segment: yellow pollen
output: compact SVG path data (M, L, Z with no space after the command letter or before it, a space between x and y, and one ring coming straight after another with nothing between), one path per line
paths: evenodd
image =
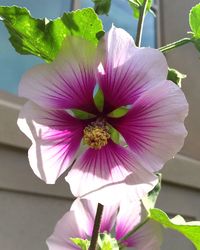
M103 125L101 126L94 123L94 124L86 126L84 130L84 134L83 138L84 144L87 144L90 148L95 149L100 149L104 146L107 145L108 141L108 140L110 137L109 131L109 127L105 125Z

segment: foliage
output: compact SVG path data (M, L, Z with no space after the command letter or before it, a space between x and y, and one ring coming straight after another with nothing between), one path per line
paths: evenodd
M200 250L200 221L190 222L186 222L182 216L178 215L171 219L168 217L166 213L159 209L155 208L149 210L150 213L148 217L156 221L162 225L163 226L170 229L175 230L181 233L186 237L193 243L197 250Z
M200 3L196 5L190 10L189 17L189 22L190 26L192 33L191 31L193 38L192 36L192 41L196 47L199 52L200 50Z
M94 3L94 8L95 12L99 15L103 15L104 14L108 15L110 8L111 4L111 0L92 0Z
M172 81L180 87L181 87L182 80L187 77L186 75L181 73L177 70L172 68L168 68L168 74L167 79Z
M162 174L160 173L157 174L158 178L158 182L156 186L155 186L153 190L150 191L146 197L144 197L142 201L144 205L147 210L147 211L152 208L154 208L159 194L161 190L161 186Z
M200 22L200 4L197 4L197 5L193 7L190 11L189 16L189 21L190 27L192 31L193 36L198 39L199 37L200 39L200 24L199 26Z
M4 6L0 6L0 16L9 32L10 36L10 41L18 53L23 54L31 54L39 57L43 59L48 62L52 61L56 56L62 45L64 38L71 35L83 37L83 38L96 44L98 43L98 39L103 33L103 28L101 20L97 16L92 8L88 8L67 13L64 13L63 16L54 20L42 19L36 19L32 17L29 11L25 8L14 6L8 7Z
M129 3L133 11L134 16L137 20L139 17L140 9L144 2L144 0L128 0ZM148 0L147 8L147 12L151 10L152 2L152 0Z

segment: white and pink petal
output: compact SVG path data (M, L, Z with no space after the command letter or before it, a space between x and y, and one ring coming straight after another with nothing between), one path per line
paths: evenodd
M159 250L162 243L162 229L159 223L149 220L147 220L137 231L137 227L143 223L146 219L147 214L142 205L141 201L131 202L131 203L124 199L120 205L119 212L117 216L116 225L116 239L120 242L125 246L129 247L133 247L138 250ZM126 239L124 241L123 239L127 234L135 230L135 232Z
M147 90L158 84L161 81L166 79L168 68L166 60L162 53L156 49L148 48L137 48L132 37L128 33L122 29L113 26L106 35L102 43L105 43L106 51L106 55L99 71L99 82L105 96L105 106L108 111L123 106L133 104L138 97Z
M150 171L156 171L160 170L165 162L170 159L180 150L183 145L187 132L184 126L184 120L188 112L188 104L183 93L180 88L170 81L162 81L161 83L145 93L136 101L131 109L126 116L118 119L113 119L110 122L123 136L129 146L132 150L140 159L140 163Z
M129 239L129 243L131 243L131 245L135 247L136 250L160 250L161 248L162 243L163 239L162 232L162 228L160 224L154 221L149 221L144 225Z
M141 216L142 218L141 211L141 203L139 200L134 202L130 202L124 199L122 202L121 202L119 211L117 216L116 225L116 230L115 228L116 234L116 239L119 241L135 228L141 221Z
M59 220L55 227L53 234L48 238L46 242L48 246L49 250L79 250L80 248L74 244L71 240L71 238L76 238L87 239L87 236L82 226L81 222L74 211L69 211Z
M44 181L49 184L53 184L56 180L73 162L76 156L77 151L80 145L81 140L84 126L83 121L74 118L69 115L64 111L51 111L43 109L31 102L27 102L23 108L20 113L18 121L18 125L22 132L27 135L32 142L32 146L30 148L28 153L29 159L30 164L35 174Z
M66 109L75 108L91 112L95 111L95 107L93 103L93 91L96 84L96 69L100 60L95 46L89 42L79 37L67 37L63 43L63 47L54 61L49 64L38 65L27 72L22 78L19 87L19 95L27 98L45 108L58 109ZM98 51L101 55L101 50Z
M100 150L88 149L79 157L67 175L66 180L70 185L71 190L74 196L92 200L103 204L104 205L111 205L120 202L124 198L131 200L138 200L145 196L157 183L157 177L150 173L138 164L137 160L133 157L133 153L127 149L111 142Z
M98 203L90 200L85 199L81 199L77 198L73 203L71 207L71 210L75 212L77 217L81 223L81 227L85 229L86 234L90 237L92 236L92 232L94 225L95 218L97 209ZM116 204L112 206L104 206L101 221L100 232L102 233L107 232L111 232L112 228L114 225L116 217L118 210L118 204Z

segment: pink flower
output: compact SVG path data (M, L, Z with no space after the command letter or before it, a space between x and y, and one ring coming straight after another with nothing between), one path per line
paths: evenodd
M141 204L138 202L131 203L123 202L120 207L118 205L110 206L105 206L103 212L100 230L100 233L115 234L111 237L114 238L125 247L136 247L133 249L142 250L159 250L162 242L162 237L161 228L159 224L153 221L148 221L141 227L137 230L137 226L145 221L145 213L141 209ZM92 233L97 204L88 200L77 200L73 203L70 211L65 214L57 224L52 235L47 240L47 244L50 250L74 250L81 249L72 242L71 238L80 238L84 240L90 240ZM135 232L125 240L122 239L125 236L135 228Z
M123 196L132 199L140 199L155 186L157 179L153 173L161 169L164 163L175 155L183 145L184 139L187 134L183 123L188 111L188 105L183 93L174 83L166 80L168 67L165 59L162 53L155 49L149 48L137 48L131 36L126 31L113 27L100 42L98 48L78 37L68 37L65 41L63 48L54 63L39 65L27 72L22 78L19 89L19 95L31 99L24 107L19 116L18 124L20 128L32 141L32 145L29 151L29 158L30 164L35 174L47 183L53 184L61 174L73 164L66 178L73 194L77 196L96 200L104 204L110 202L118 202ZM95 104L93 96L97 85L103 93L104 101L100 106ZM117 130L124 138L119 145L114 142L110 130L111 126ZM74 109L85 111L89 119L82 119L70 116ZM112 111L123 107L128 107L128 112L121 117L112 117ZM84 148L79 146L84 144Z

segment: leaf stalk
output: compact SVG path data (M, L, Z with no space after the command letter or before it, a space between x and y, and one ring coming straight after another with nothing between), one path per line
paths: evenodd
M159 48L160 51L164 53L169 51L173 49L184 45L188 43L193 42L192 39L193 38L183 38L179 40L172 43L171 43Z
M140 11L139 17L137 29L136 38L135 42L136 46L140 47L141 45L142 32L143 32L144 21L146 13L148 2L148 0L144 0L143 4L140 7L140 9L139 13Z

